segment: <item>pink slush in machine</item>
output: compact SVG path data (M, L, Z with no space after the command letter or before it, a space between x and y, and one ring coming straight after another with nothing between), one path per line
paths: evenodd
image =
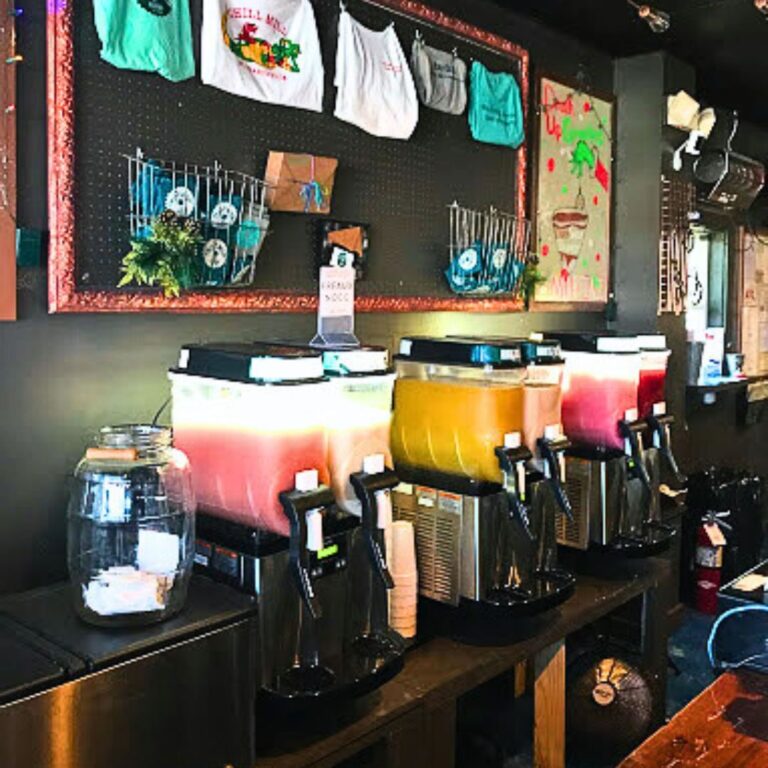
M665 549L675 531L662 523L654 513L654 490L648 471L642 436L648 425L639 417L638 406L642 360L638 336L569 332L549 334L561 343L565 365L562 412L563 430L572 445L566 456L566 487L573 511L573 521L560 514L558 522L558 543L581 550L597 549L626 556L647 556Z

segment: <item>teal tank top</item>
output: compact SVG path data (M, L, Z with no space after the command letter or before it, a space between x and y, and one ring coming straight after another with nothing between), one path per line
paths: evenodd
M94 0L94 20L102 46L101 55L104 60L117 67L125 69L155 72L172 81L180 81L194 77L195 71L189 4L189 0Z

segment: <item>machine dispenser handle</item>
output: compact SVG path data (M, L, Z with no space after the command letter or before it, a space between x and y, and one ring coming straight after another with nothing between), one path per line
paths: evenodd
M528 537L532 540L534 539L530 524L528 512L525 502L525 462L529 461L532 457L530 450L524 446L509 447L505 446L495 447L495 454L499 462L500 467L506 476L505 488L510 504L512 513L518 517Z
M314 590L310 570L307 515L311 511L330 506L334 500L332 491L326 486L320 486L314 491L284 491L279 493L279 499L290 525L289 544L290 569L300 596L312 619L319 619L322 615L321 604Z
M562 436L555 439L539 438L537 442L537 446L540 454L545 463L547 478L551 485L557 503L569 520L574 521L572 506L563 486L560 468L560 455L570 446L570 442Z
M394 588L394 582L388 568L384 550L382 545L383 533L379 525L378 516L378 506L376 498L376 493L394 488L400 483L396 474L390 469L373 474L364 472L353 473L350 477L351 484L361 504L362 510L362 530L368 552L376 573L387 589Z
M649 495L653 493L650 479L644 459L640 435L645 426L643 421L632 421L622 420L620 423L621 432L629 447L629 451L627 456L631 473L640 480L644 488Z
M657 416L649 416L647 420L660 453L664 456L672 473L676 480L680 485L684 485L687 481L687 477L680 470L671 448L670 429L671 424L674 423L674 417L670 415Z

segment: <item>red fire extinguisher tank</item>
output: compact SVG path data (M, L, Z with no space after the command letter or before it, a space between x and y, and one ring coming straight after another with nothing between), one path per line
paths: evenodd
M695 560L695 582L694 602L695 608L703 613L713 615L717 613L717 596L721 583L721 579L725 539L717 523L704 520L697 530L697 540Z

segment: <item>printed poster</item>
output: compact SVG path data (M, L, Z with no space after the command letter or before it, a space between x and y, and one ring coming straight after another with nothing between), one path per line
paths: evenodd
M543 302L604 303L608 300L610 247L611 240L613 104L547 78L541 78L539 91L538 166L536 197L536 250L539 260L539 269L545 280L536 290L536 301Z

